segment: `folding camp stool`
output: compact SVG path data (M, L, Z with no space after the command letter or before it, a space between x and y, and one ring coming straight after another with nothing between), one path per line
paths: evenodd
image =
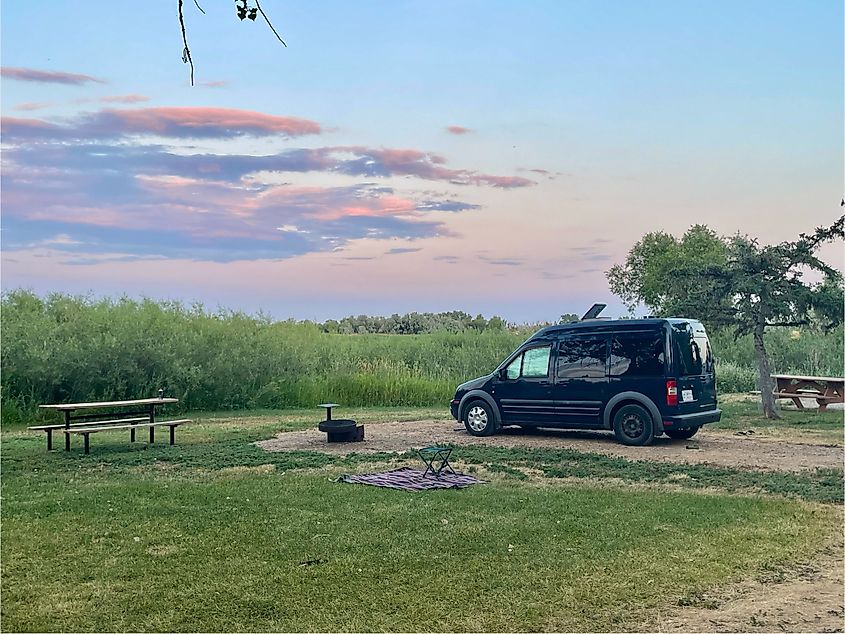
M437 478L445 470L450 473L456 474L449 463L449 459L452 449L449 447L443 447L431 446L416 450L419 456L425 464L426 468L423 474L424 478L429 472Z

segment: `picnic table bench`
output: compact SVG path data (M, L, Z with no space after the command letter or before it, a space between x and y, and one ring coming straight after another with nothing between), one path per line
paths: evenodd
M137 428L149 428L149 443L155 443L155 428L161 426L169 427L169 437L170 445L175 444L175 428L180 425L193 422L189 419L167 420L157 421L155 415L156 407L179 402L177 398L165 397L160 391L160 396L156 398L114 401L40 405L39 408L60 411L63 415L63 422L55 424L38 425L27 427L31 430L44 431L47 435L47 451L52 450L52 435L54 431L61 431L65 436L65 451L70 451L71 434L83 435L85 453L89 454L89 436L93 433L123 429L130 430L130 442L135 442ZM121 408L117 411L82 414L74 414L77 410L110 409Z
M774 394L776 399L791 399L799 410L804 408L801 398L815 399L818 405L818 411L825 411L829 403L845 403L845 378L773 374L771 378L775 380Z

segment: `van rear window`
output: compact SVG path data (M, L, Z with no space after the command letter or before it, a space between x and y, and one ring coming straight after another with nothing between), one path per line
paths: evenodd
M681 376L695 376L712 373L714 366L712 353L706 333L700 326L696 328L691 324L687 323L673 324L673 340Z

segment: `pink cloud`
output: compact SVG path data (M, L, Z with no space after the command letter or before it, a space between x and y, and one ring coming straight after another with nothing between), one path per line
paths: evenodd
M225 80L215 80L211 81L206 81L200 82L196 85L203 87L212 88L222 88L228 86L229 82Z
M368 204L357 204L329 210L320 217L324 219L333 219L357 216L373 217L382 216L418 216L420 212L416 211L417 203L411 200L397 196L386 196L365 201Z
M70 73L58 71L46 71L17 67L2 67L0 70L0 75L7 78L25 81L44 83L54 83L70 85L83 85L87 83L108 83L104 80L83 74Z
M132 109L104 109L97 112L81 115L67 124L59 125L43 121L3 118L4 133L12 138L48 140L62 138L89 139L98 138L115 138L132 135L151 134L179 138L230 138L247 135L260 136L280 135L291 137L322 133L322 127L315 121L296 117L272 115L246 110L210 107L153 107ZM141 95L126 95L122 99L140 100Z
M107 103L137 103L149 101L149 97L144 95L136 94L127 94L125 95L121 95L105 96L100 98L99 101Z
M297 136L321 133L321 126L313 121L294 117L270 115L253 111L211 107L156 107L131 110L104 110L93 117L94 124L114 125L115 129L124 133L150 133L168 136L232 136L245 133L260 135L281 134L288 136Z
M456 135L461 135L466 134L472 132L472 130L468 128L462 126L456 125L451 125L446 127L446 130L450 133Z
M47 108L53 105L52 103L48 102L26 102L16 105L14 110L25 111L33 111L42 109Z

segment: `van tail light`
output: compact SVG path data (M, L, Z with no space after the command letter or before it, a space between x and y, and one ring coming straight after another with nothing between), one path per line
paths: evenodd
M666 401L668 406L678 406L678 399L677 380L666 380Z

